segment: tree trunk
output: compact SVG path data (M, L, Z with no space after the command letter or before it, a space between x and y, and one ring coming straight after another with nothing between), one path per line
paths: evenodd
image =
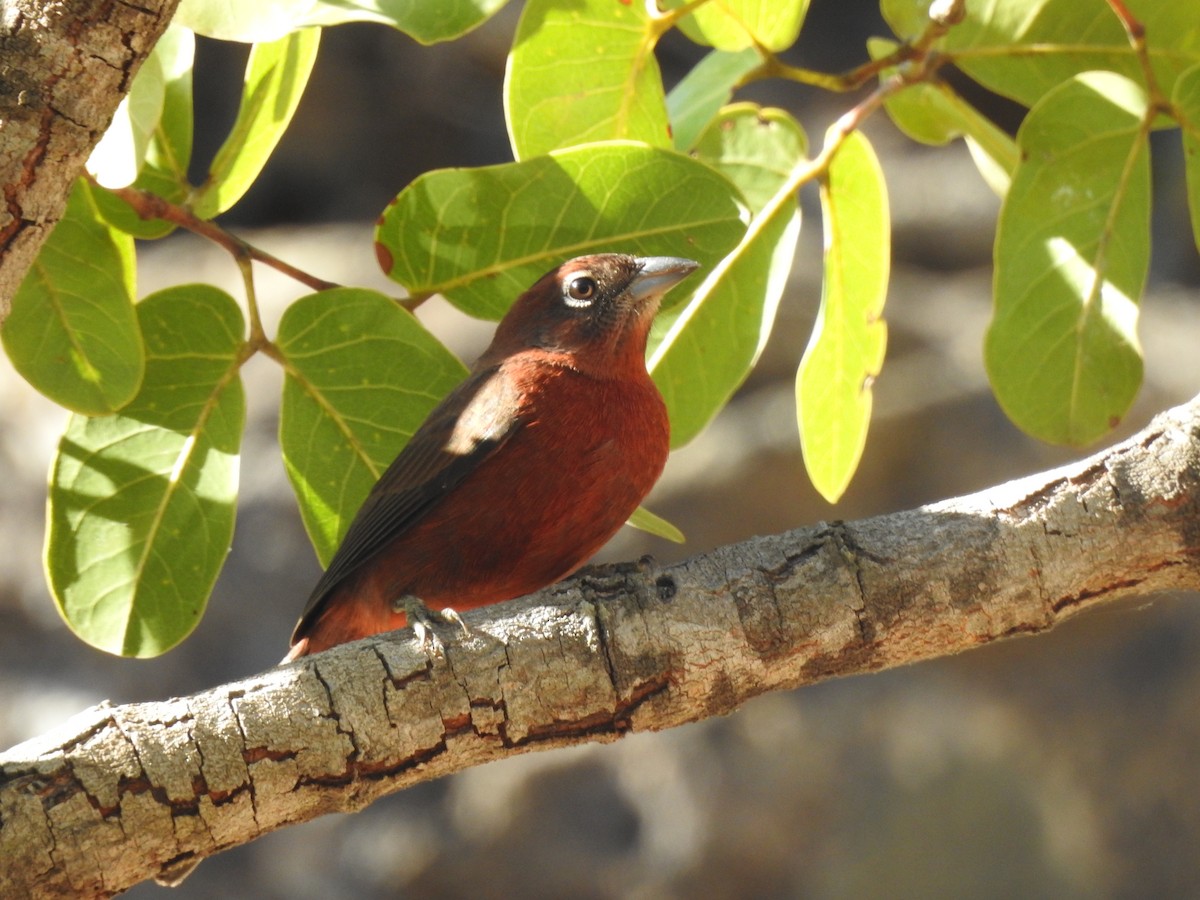
M70 186L107 127L140 66L169 23L179 0L145 0L136 5L118 0L6 0L0 10L0 193L0 322L6 317L11 299L42 244L63 214Z

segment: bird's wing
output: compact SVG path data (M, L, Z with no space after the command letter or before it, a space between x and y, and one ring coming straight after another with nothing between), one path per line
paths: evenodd
M293 644L315 619L326 597L337 585L391 541L411 528L446 495L508 440L520 425L518 390L497 366L477 371L455 389L436 407L373 487L347 531L327 570L314 588L293 634Z

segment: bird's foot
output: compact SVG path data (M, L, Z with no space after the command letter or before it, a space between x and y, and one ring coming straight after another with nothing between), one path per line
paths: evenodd
M418 598L410 594L406 594L392 602L394 612L405 612L408 624L412 627L420 645L427 652L441 653L444 649L444 645L437 633L437 627L455 624L460 627L465 637L470 637L472 633L456 610L448 607L438 610L431 609Z

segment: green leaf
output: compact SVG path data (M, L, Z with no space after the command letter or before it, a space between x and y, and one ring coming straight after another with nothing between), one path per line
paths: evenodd
M439 293L471 315L496 319L542 274L570 257L597 252L622 251L647 255L682 255L711 266L737 242L744 230L744 207L729 181L706 165L676 153L629 142L616 142L578 147L518 163L472 169L449 169L425 173L410 184L383 213L376 235L378 255L386 273L415 294Z
M680 152L692 149L701 134L731 97L733 89L738 85L743 77L761 65L762 60L756 48L749 48L738 52L712 51L685 76L668 95L666 99L674 145Z
M1111 429L1128 410L1142 379L1142 361L1135 327L1149 260L1150 173L1146 134L1142 126L1147 100L1138 84L1108 71L1077 76L1046 95L1028 114L1017 136L1023 156L1001 211L995 249L995 308L985 347L986 366L998 401L1014 422L1037 438L1056 443L1085 444Z
M157 59L163 82L163 101L162 112L152 133L141 170L134 182L134 188L152 193L176 204L187 203L191 193L187 172L191 156L193 132L193 103L192 78L194 55L194 34L187 29L173 23L156 45L151 58ZM171 233L176 226L162 220L143 220L124 201L105 190L95 190L93 196L101 215L112 225L138 238L155 239Z
M1122 25L1104 0L973 0L966 4L966 18L938 42L938 49L950 53L954 63L989 89L1029 106L1057 85L1087 70L1112 70L1140 83L1142 73ZM1200 24L1194 3L1169 0L1126 0L1127 8L1145 26L1153 70L1162 89L1169 95L1180 72L1200 61ZM924 29L930 0L883 0L882 13L897 35L912 37Z
M639 506L625 524L637 529L679 544L685 543L686 539L682 531L671 523L653 513L644 507Z
M948 83L941 81L913 83L884 102L887 112L899 129L915 141L932 145L942 145L960 137L965 138L982 176L999 196L1004 196L1019 158L1015 141L957 93ZM892 41L871 38L867 43L872 59L878 59L900 46ZM890 69L880 74L884 79L896 70Z
M16 370L39 391L61 406L86 414L103 415L120 408L133 397L142 381L145 361L142 340L133 304L135 271L133 239L100 222L88 185L79 179L72 190L65 215L42 248L13 299L10 315L0 327L0 339Z
M88 644L117 655L147 657L164 653L189 634L201 617L232 538L238 475L238 454L244 422L244 396L238 371L244 328L240 310L230 296L206 284L175 287L147 297L137 308L147 350L146 378L136 398L118 414L102 418L72 417L60 442L51 474L45 564L51 589L67 625Z
M261 42L274 41L298 29L309 26L326 26L352 22L371 22L393 26L423 44L452 40L480 25L506 4L507 0L253 0L249 2L230 2L226 0L181 0L175 21L188 26L206 37L243 42Z
M685 306L660 314L652 333L649 367L670 411L672 446L679 447L693 439L726 403L752 369L768 338L793 259L802 216L793 191L785 187L792 168L805 157L806 139L798 124L785 112L742 103L725 109L702 135L695 150L700 158L730 177L742 190L756 215L740 243L708 275Z
M411 0L318 0L306 15L302 24L313 25L331 25L357 21L372 22L393 26L423 44L431 44L455 39L480 25L504 6L507 0L438 0L434 2L415 2Z
M152 52L146 59L134 79L127 95L123 98L102 138L93 149L86 165L87 171L105 188L120 188L133 183L141 169L152 137L158 126L164 104L165 80L160 57Z
M254 0L247 2L224 0L181 0L172 22L186 27L203 36L223 40L246 42L264 42L277 41L301 25L317 6L316 0Z
M1172 101L1179 113L1184 149L1188 202L1195 244L1200 250L1200 65L1187 71L1177 82Z
M248 59L242 100L234 126L214 159L205 182L196 193L192 211L202 218L210 218L232 207L253 183L285 131L302 95L317 54L321 30L313 28L294 32L272 43L255 45Z
M679 22L680 30L695 42L726 51L738 51L756 44L775 52L786 50L796 42L809 6L809 0L722 0L701 5ZM672 8L684 5L685 0L673 0L665 5Z
M870 421L873 381L882 368L886 346L886 327L882 318L890 267L890 231L886 184L873 150L861 132L850 133L832 161L821 191L826 252L823 289L816 325L797 374L797 413L805 465L813 484L827 501L835 504L847 488L861 458Z
M521 15L507 67L504 96L506 119L515 158L526 159L555 150L588 142L627 139L662 147L671 146L662 80L653 50L658 37L645 2L624 3L613 0L577 0L569 5L557 0L528 0Z
M729 178L741 192L752 213L757 214L767 207L807 152L807 138L797 121L786 111L775 108L765 108L753 103L738 103L723 108L697 140L692 154Z
M305 296L289 306L281 321L276 346L283 357L286 373L280 416L280 441L285 465L297 497L305 526L323 565L327 565L350 522L372 486L441 398L467 375L465 367L410 314L384 295L364 289L340 288Z

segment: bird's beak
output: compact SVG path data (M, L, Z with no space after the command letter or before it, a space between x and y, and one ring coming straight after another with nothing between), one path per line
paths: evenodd
M627 288L627 295L639 306L646 301L661 296L699 267L699 263L689 259L673 257L646 257L637 259L641 269Z

